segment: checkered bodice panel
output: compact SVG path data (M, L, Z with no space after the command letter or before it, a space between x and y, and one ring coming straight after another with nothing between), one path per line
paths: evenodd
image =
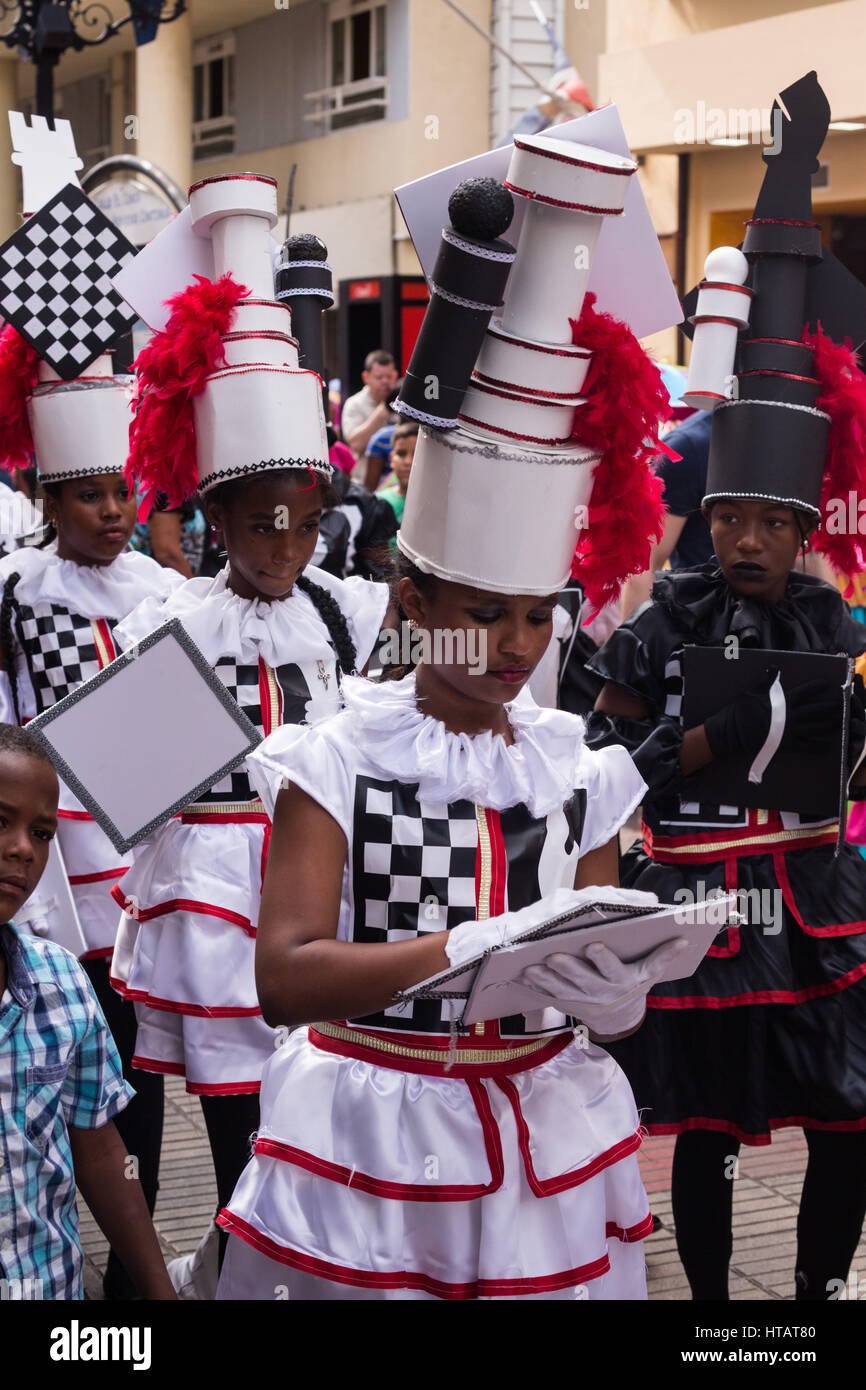
M222 657L214 663L214 672L263 738L283 723L299 724L307 718L311 691L300 666L288 664L272 669L261 660L256 664L243 664L233 657ZM255 799L255 794L242 764L210 789L208 793L199 798L199 803L244 803ZM336 681L335 668L329 679Z
M54 705L95 674L116 655L109 638L117 624L117 619L92 620L71 612L61 605L44 603L33 606L20 603L17 628L34 691L38 714Z
M538 900L547 890L552 864L560 882L567 862L579 843L585 812L585 792L577 791L561 812L536 820L522 804L496 814L465 799L441 805L417 799L418 784L379 780L359 775L356 779L350 875L353 910L352 941L380 943L414 939L426 933L450 929L463 922L521 908ZM416 1033L449 1033L449 1007L438 1000L415 1000L354 1021L354 1025ZM528 1032L524 1015L498 1021L501 1036L525 1036Z
M665 835L677 834L679 828L692 828L745 827L748 823L747 808L690 801L686 797L673 794L657 804L657 814L647 819L653 829ZM669 658L664 669L665 714L681 724L684 689L684 679L682 671L682 648L678 648ZM785 819L800 824L821 823L819 819L791 815Z

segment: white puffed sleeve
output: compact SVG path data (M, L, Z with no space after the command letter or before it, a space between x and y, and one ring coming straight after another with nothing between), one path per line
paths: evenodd
M580 849L581 856L607 843L618 831L641 802L647 787L627 751L621 745L597 750L582 749L575 781L576 788L585 787L587 794L587 804Z
M245 765L252 784L272 819L278 794L289 783L296 785L327 811L341 827L349 840L351 836L354 774L342 746L328 734L330 728L341 723L343 716L339 715L318 726L283 725L273 732L247 757Z

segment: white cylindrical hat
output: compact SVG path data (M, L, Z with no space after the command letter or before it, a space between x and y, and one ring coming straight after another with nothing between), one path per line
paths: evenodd
M316 373L282 366L262 365L227 368L210 376L204 391L195 401L195 425L199 486L203 492L223 481L260 472L286 468L309 468L330 479L331 471L321 398L321 380Z
M398 548L423 572L491 592L544 596L561 588L570 576L576 538L585 520L598 455L580 447L555 451L527 450L472 438L463 430L437 431L421 427L414 457L401 527L397 539Z
M128 455L133 377L112 375L110 357L106 355L92 364L87 374L71 382L63 382L47 364L40 364L38 383L27 401L27 410L40 482L57 482L91 475L122 472Z

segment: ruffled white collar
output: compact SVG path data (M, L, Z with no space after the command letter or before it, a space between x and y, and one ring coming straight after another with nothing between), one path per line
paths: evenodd
M55 543L43 548L27 547L14 551L0 559L0 588L12 572L20 576L15 586L15 595L19 602L31 605L50 603L60 605L85 618L122 619L146 598L153 595L162 601L184 581L176 571L161 566L151 558L135 551L123 551L111 564L104 566L88 566L58 557Z
M526 687L506 708L515 742L509 746L503 737L489 732L474 736L452 733L442 722L421 713L416 703L414 674L399 681L376 683L353 677L343 681L344 731L362 751L364 762L385 778L419 783L418 798L437 804L466 799L500 810L523 802L536 819L560 807L573 791L584 738L584 720L563 711L538 707Z
M164 604L143 603L117 631L116 638L126 648L172 617L178 617L195 643L210 662L229 656L251 665L261 656L272 668L289 661L299 664L333 658L327 628L311 599L296 586L288 597L271 603L260 599L243 599L227 587L228 570L227 566L213 578L203 577L185 581ZM387 588L357 580L342 581L313 567L307 567L307 576L335 596L350 626L360 660L367 660L387 601Z

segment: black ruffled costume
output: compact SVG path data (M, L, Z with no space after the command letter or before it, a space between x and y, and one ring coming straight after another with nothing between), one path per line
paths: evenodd
M678 1133L695 1128L726 1131L747 1144L769 1143L771 1130L787 1126L840 1130L866 1130L866 861L847 843L834 863L835 823L792 814L693 803L679 766L682 735L680 654L684 645L719 646L733 633L744 646L859 656L866 648L866 627L854 620L835 589L810 575L792 573L784 597L776 604L742 598L730 589L715 561L700 568L658 576L652 598L621 626L589 664L592 670L644 700L649 712L642 721L594 713L588 718L588 744L598 748L616 742L627 747L650 788L644 806L644 836L623 859L622 884L657 893L664 902L684 901L682 888L701 896L717 888L739 889L750 922L724 932L692 978L656 987L649 996L646 1021L637 1034L609 1047L626 1071L650 1133Z

